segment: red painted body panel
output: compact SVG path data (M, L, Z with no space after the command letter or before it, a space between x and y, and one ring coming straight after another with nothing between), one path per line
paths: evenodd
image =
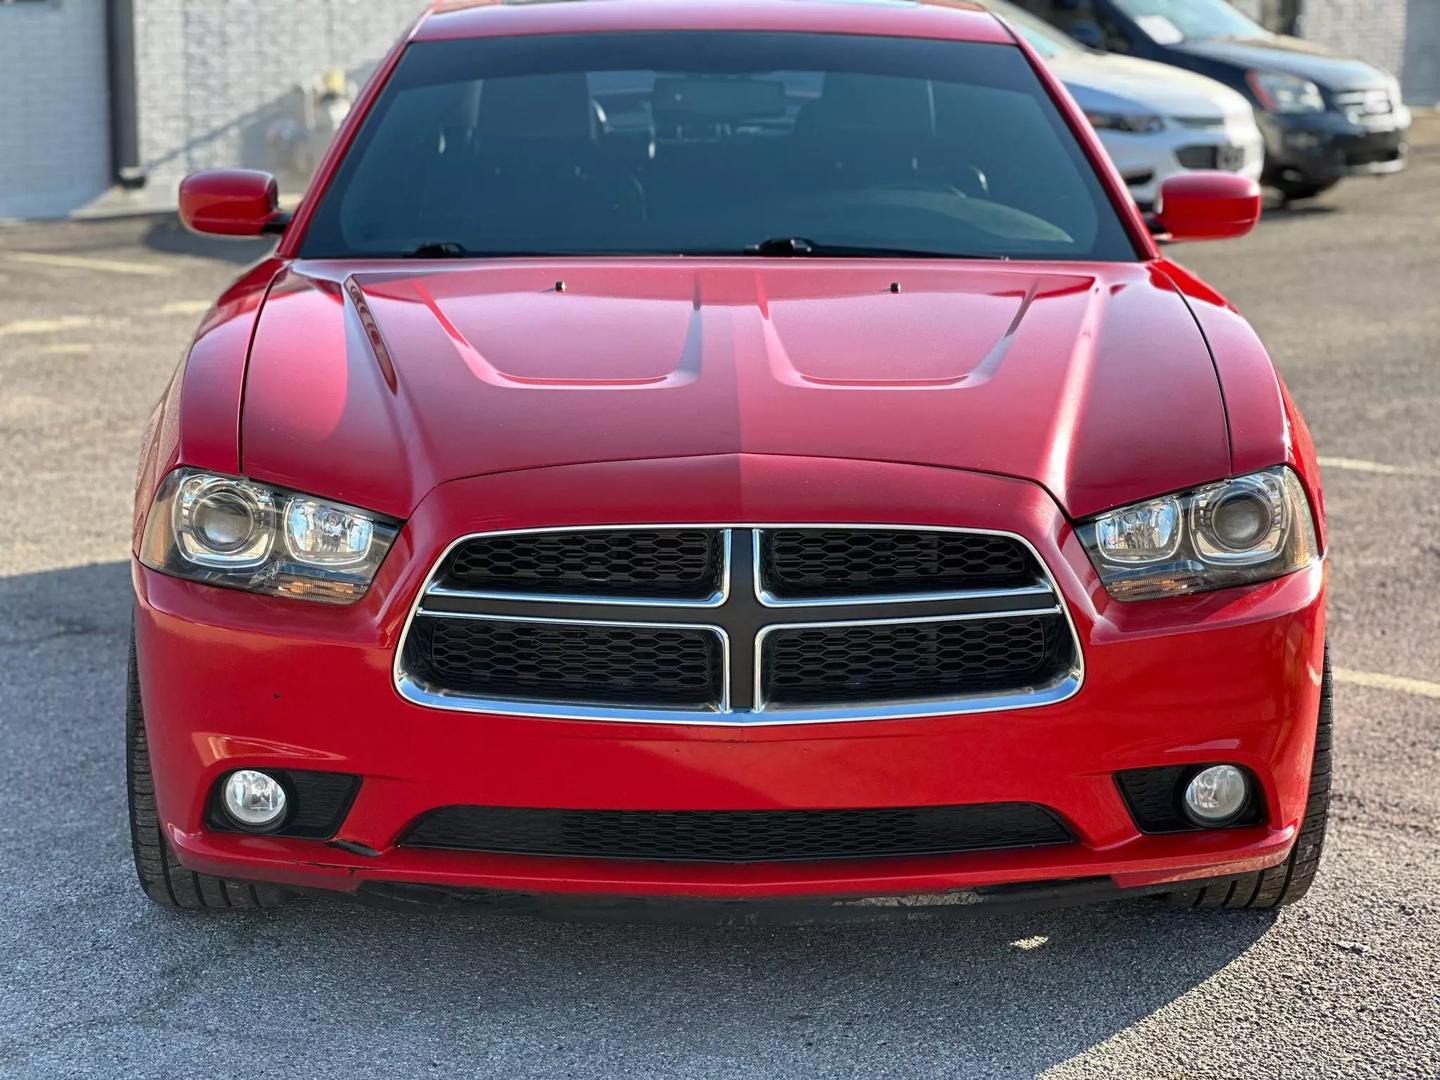
M1218 292L1174 262L1163 260L1156 267L1179 288L1189 305L1212 353L1224 398L1234 475L1243 475L1282 461L1292 466L1300 476L1312 502L1313 515L1322 552L1327 542L1322 491L1314 447L1306 423L1291 399L1263 344L1247 321Z
M246 876L351 889L368 876L488 887L541 886L559 891L675 891L708 895L958 888L999 881L1112 874L1134 885L1241 869L1284 856L1303 808L1313 742L1323 635L1323 565L1261 587L1143 604L1109 602L1059 507L1035 484L945 469L825 459L735 455L564 467L462 480L443 485L423 499L367 597L353 608L331 609L193 585L137 569L137 620L142 686L162 820L186 864ZM716 521L904 522L1012 530L1032 538L1067 598L1086 656L1085 684L1070 701L1034 710L917 719L742 729L526 719L425 709L402 701L390 682L394 648L415 592L444 544L463 532L539 525ZM1064 814L1082 843L1064 849L783 867L625 866L604 861L423 854L394 848L396 837L419 812L451 803L653 809L891 806L1034 798ZM220 774L241 765L323 768L359 772L366 780L340 836L380 850L378 859L357 858L317 844L207 834L200 824L204 793ZM1110 774L1121 768L1212 760L1217 756L1250 766L1265 786L1266 824L1219 834L1141 837L1123 807Z
M206 319L147 434L136 498L137 536L159 480L177 464L242 474L386 513L406 522L367 596L350 607L316 605L187 583L135 566L136 624L141 686L161 820L183 865L222 876L351 890L370 879L543 892L732 897L925 893L999 883L1101 876L1129 887L1246 872L1284 859L1304 813L1324 643L1325 564L1252 588L1124 604L1105 593L1071 523L1112 506L1284 462L1300 472L1324 534L1317 468L1307 432L1253 331L1215 292L1158 254L1122 183L1068 94L999 21L964 4L612 2L588 4L441 4L410 37L681 28L771 29L950 37L1024 49L1090 158L1143 260L1130 263L723 259L498 260L441 264L293 261L316 193L323 191L405 43L385 60L341 131L276 254L241 277ZM426 709L399 697L391 670L404 623L431 565L455 536L490 529L635 523L872 523L990 528L1024 535L1047 563L1074 621L1086 668L1080 691L1062 703L1008 712L778 727L651 725L535 719ZM1056 848L848 862L707 867L403 850L395 840L419 813L446 804L632 809L841 808L1035 800L1063 815L1079 842ZM201 824L205 794L223 773L241 766L354 771L364 782L338 837L376 850L369 858L314 841L217 834ZM1264 821L1250 828L1166 836L1139 835L1112 780L1117 769L1219 760L1248 765L1263 786Z
M1261 216L1261 189L1255 180L1223 172L1198 171L1170 177L1161 186L1159 222L1173 240L1211 240L1238 237L1251 231Z
M271 283L284 264L281 260L268 257L246 271L217 300L201 322L188 354L177 369L150 421L142 448L135 504L135 546L159 481L179 463L233 475L240 470L239 438L241 406L249 348L262 304Z
M593 259L496 261L399 269L393 264L296 264L276 284L257 330L246 388L242 464L246 473L404 518L434 485L462 477L568 463L740 452L899 461L962 468L1036 480L1076 517L1139 497L1223 478L1231 468L1221 396L1205 341L1171 282L1143 264L1008 264L929 261ZM395 389L339 279L351 275L394 363Z
M470 3L440 5L413 32L414 41L494 36L642 31L711 30L790 31L922 37L1009 44L1013 40L1007 29L983 7L960 0L934 0L907 6L813 0L724 0L635 0L631 2L530 4Z
M226 169L201 172L186 177L179 188L179 216L185 226L195 232L237 237L258 236L282 217L278 207L278 184L274 176L254 170Z

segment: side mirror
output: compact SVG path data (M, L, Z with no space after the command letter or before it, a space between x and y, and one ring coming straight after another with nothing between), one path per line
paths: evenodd
M1150 216L1151 231L1175 241L1211 240L1242 236L1252 230L1261 215L1261 191L1257 182L1231 173L1215 171L1198 171L1170 177L1162 183L1156 213Z
M278 207L278 185L276 179L268 173L253 170L225 169L199 172L185 178L179 190L179 214L184 226L197 233L234 237L252 237L282 232L289 219Z
M1076 19L1068 24L1065 28L1065 32L1075 40L1088 47L1102 51L1107 49L1107 36L1097 22L1087 19Z

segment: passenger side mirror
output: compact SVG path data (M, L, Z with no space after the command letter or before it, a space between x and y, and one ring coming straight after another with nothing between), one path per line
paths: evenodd
M1156 212L1148 217L1151 231L1162 238L1177 241L1211 240L1242 236L1252 230L1261 215L1261 190L1256 181L1231 173L1215 171L1197 171L1170 177L1162 183Z
M1098 23L1088 19L1077 19L1066 25L1066 32L1075 40L1088 47L1104 51L1107 47L1107 40L1106 35Z
M255 170L226 169L198 172L185 178L179 190L179 214L184 226L197 233L234 237L253 237L282 232L290 217L278 207L278 183L273 175Z

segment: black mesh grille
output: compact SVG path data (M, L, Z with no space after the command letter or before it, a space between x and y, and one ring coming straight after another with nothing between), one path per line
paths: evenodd
M1214 169L1218 168L1219 150L1214 146L1197 146L1182 147L1175 151L1175 156L1182 166L1188 169Z
M1072 835L1052 811L1034 804L1011 803L938 807L826 810L724 811L615 811L528 809L454 806L434 811L421 818L401 842L406 846L514 853L662 861L749 862L932 854L1065 843Z
M712 632L694 629L502 621L426 616L416 619L407 646L407 668L418 681L433 688L482 697L560 702L583 701L642 707L653 705L701 708L719 705L723 695L723 660L718 637Z
M762 574L765 587L778 597L809 597L831 594L848 596L1008 587L1030 583L1040 576L1031 556L1022 544L1012 538L979 534L889 530L798 530L771 530L762 539Z
M480 591L685 599L705 599L720 589L723 547L719 532L703 530L654 530L539 533L474 538L459 544L447 560L440 579L449 587Z
M942 698L959 694L1016 689L1051 681L1069 667L1068 633L1059 614L942 622L783 629L774 630L765 638L762 689L767 706L841 704L850 701L879 701Z

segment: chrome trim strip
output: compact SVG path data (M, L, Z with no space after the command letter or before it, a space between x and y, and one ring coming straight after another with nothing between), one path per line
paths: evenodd
M675 523L652 524L569 525L468 533L450 542L431 566L424 580L428 585L457 545L475 538L536 533L688 529L733 530L820 529L948 532L1008 537L1021 544L1034 559L1069 629L1074 655L1072 670L1050 685L1019 692L979 695L942 701L923 701L835 708L710 712L613 708L601 706L558 706L469 698L430 692L409 679L402 666L404 649L413 621L421 612L427 586L417 591L395 647L391 676L399 696L419 706L455 712L567 720L701 726L752 727L894 719L912 719L1018 710L1057 704L1075 696L1083 686L1086 666L1083 646L1067 602L1045 560L1027 538L1011 531L936 525L899 525L881 522ZM728 708L730 647L727 634L723 639L727 680L726 691ZM723 635L723 628L705 624L660 624L719 630ZM972 617L1004 617L1012 612L976 613ZM795 622L777 625L796 627L815 624ZM593 624L591 620L554 620ZM542 621L509 617L514 621Z
M689 526L665 527L622 525L614 526L549 528L526 530L513 530L467 535L452 543L431 571L423 594L433 596L513 602L646 607L715 608L724 605L730 594L732 555L732 528L716 526ZM675 600L663 598L630 597L450 589L434 583L441 567L456 546L473 539L528 534L557 533L589 533L599 531L645 532L650 531L704 531L719 532L721 540L721 581L719 590L708 597L697 600Z
M647 707L567 706L562 703L526 702L510 699L487 699L427 690L397 667L397 686L408 687L415 696L408 699L418 703L445 702L435 707L455 708L458 701L465 701L465 711L497 712L507 715L585 718L592 707L615 713L614 719L637 718L654 715L686 716L730 714L730 640L723 627L708 624L624 622L561 618L517 617L473 613L431 612L418 607L406 627L406 636L415 617L472 619L476 621L530 624L548 624L704 631L714 634L720 641L722 664L721 700L713 710L671 710ZM574 716L575 711L582 708L585 714ZM403 652L403 638L397 657ZM482 704L493 707L477 708Z

